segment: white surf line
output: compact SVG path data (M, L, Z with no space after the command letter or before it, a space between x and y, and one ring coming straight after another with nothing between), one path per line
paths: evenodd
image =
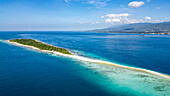
M88 58L80 56L74 55L63 54L63 53L45 50L41 50L38 48L31 46L20 44L15 42L11 42L8 40L4 40L4 41L15 45L20 46L31 48L35 50L41 51L42 52L51 53L62 56L67 57L68 57L84 61L93 63L104 64L110 65L118 67L132 70L137 71L143 72L151 74L160 76L165 78L170 79L170 76L168 75L167 75L153 71L145 69L132 67L127 66L123 65L121 65L114 63L106 61L93 59Z

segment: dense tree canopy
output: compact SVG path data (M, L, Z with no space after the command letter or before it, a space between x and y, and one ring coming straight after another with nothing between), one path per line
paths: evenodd
M32 46L38 48L42 50L47 50L59 52L66 54L68 54L73 55L66 49L57 47L43 43L32 39L12 39L14 40L10 40L10 42L15 42L26 45Z

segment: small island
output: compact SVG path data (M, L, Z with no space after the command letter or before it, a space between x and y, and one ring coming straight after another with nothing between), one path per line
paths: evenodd
M145 69L132 67L127 66L123 65L121 65L114 63L106 61L94 59L89 58L81 56L75 55L71 53L66 49L64 48L60 48L52 45L46 44L43 42L37 40L31 39L13 39L11 40L5 40L5 42L11 43L15 45L26 47L27 47L43 52L51 53L56 54L58 55L67 57L80 60L92 63L101 64L111 65L117 67L126 69L135 71L140 72L148 73L151 74L163 77L169 79L170 79L170 76L165 74L160 73L153 71ZM146 77L147 76L141 75L138 76L142 77Z
M47 44L44 43L37 40L31 39L11 39L13 40L9 40L9 42L13 42L24 45L31 46L37 48L41 50L54 51L59 52L65 54L72 55L74 55L67 50L68 49L62 48L61 48Z

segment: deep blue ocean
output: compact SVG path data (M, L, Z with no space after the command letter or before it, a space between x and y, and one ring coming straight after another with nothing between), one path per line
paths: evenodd
M115 93L118 91L109 91L112 86L119 86L113 84L106 78L104 74L97 73L96 71L88 68L84 66L82 66L81 62L71 59L65 57L55 56L30 49L12 45L0 41L0 96L128 96L128 94L123 92ZM61 47L66 48L73 52L91 58L99 59L116 63L124 65L142 68L151 70L165 74L170 75L170 35L151 35L139 36L139 34L122 34L114 33L116 34L106 33L99 33L77 32L0 32L0 40L6 40L18 38L23 38L36 39L44 42L50 44ZM134 96L140 96L135 94L134 94ZM106 88L105 86L111 86ZM128 88L131 88L126 86Z

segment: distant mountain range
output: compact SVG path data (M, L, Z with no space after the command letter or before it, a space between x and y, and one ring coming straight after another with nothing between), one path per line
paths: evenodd
M124 25L118 26L113 26L108 28L102 29L91 30L91 32L98 32L113 33L119 32L122 33L170 33L170 22L164 22L162 23L137 23Z

